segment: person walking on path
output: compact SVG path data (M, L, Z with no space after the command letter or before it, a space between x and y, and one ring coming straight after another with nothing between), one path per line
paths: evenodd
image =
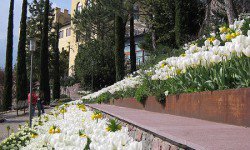
M42 111L42 115L43 114L45 113L43 104L44 100L42 98L44 97L44 93L42 92L41 92L39 97L38 100L37 104L38 112L38 117L40 117Z
M28 97L28 104L30 104L30 99L32 95L32 100L31 105L32 103L31 108L31 115L34 116L35 111L35 107L37 103L38 97L36 94L35 90L34 88L31 95L29 92Z

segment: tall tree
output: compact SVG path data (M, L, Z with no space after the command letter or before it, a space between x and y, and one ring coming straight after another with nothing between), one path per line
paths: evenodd
M45 7L45 1L43 0L38 0L40 1L34 0L29 5L29 10L30 14L27 21L27 40L31 37L35 38L36 40L36 51L32 53L34 54L33 58L34 56L33 62L34 60L33 67L33 77L34 81L39 81L40 71L40 55L41 49L42 43L41 45L43 28L44 24L43 19ZM52 3L50 3L49 22L49 38L48 36L49 42L49 47L51 47L53 46L55 42L54 39L55 33L53 29L54 28L53 24L54 18L54 11L52 8ZM27 66L30 66L30 51L28 50L26 54L26 62ZM28 79L29 79L30 67L28 67L27 70ZM29 42L28 40L26 43L26 48L28 48ZM52 51L49 51L49 56L52 56ZM50 72L52 72L52 65L50 65Z
M136 70L136 49L135 45L134 30L134 8L132 4L131 8L130 17L130 59L131 69L131 73L135 72Z
M116 81L119 81L123 79L125 75L125 58L124 54L125 40L126 24L123 19L120 15L116 14L115 19L115 58L116 76ZM121 0L121 4L122 2L122 0Z
M59 42L59 31L60 27L58 22L56 25L56 30L55 43L53 49L54 53L53 66L54 70L53 68L53 97L54 101L55 99L59 99L60 97L60 69L59 54L59 50L58 46Z
M4 87L4 91L3 106L3 110L8 110L11 108L12 104L12 89L13 83L12 68L13 50L13 19L14 13L13 15L14 7L14 0L10 0L9 16L8 25L7 41L6 56L5 70Z
M16 85L16 91L17 95L16 96L18 101L21 100L26 100L27 98L27 79L26 60L26 30L27 26L26 22L27 18L27 0L23 0L22 12L21 16L20 29L20 34L18 48L17 65L17 69L16 78L17 76Z
M234 19L237 17L236 14L234 7L233 0L224 0L226 11L228 19L228 23L231 24L235 23L234 22Z
M44 13L43 20L44 26L43 24L42 37L41 47L40 58L40 89L41 99L43 99L47 105L50 104L50 93L49 76L49 57L48 40L48 35L49 21L48 17L49 15L49 11L50 5L49 0L45 0Z
M179 47L181 43L180 44L181 40L180 38L181 34L181 30L180 32L181 28L181 5L180 7L181 0L175 0L175 28L174 26L175 30L175 38L176 46Z

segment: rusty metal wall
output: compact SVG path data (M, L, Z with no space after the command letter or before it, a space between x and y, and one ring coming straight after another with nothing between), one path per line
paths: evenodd
M226 90L220 91L192 93L188 94L172 95L166 97L166 103L162 104L157 101L155 97L148 97L144 105L139 102L137 102L134 98L130 98L114 100L109 104L113 105L137 109L142 109L155 112L164 113L181 116L202 119L217 122L250 127L250 88L242 88L240 89Z

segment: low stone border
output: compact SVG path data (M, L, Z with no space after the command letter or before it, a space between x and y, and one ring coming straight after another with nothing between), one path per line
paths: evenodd
M103 113L103 117L110 119L117 119L120 124L125 127L128 127L129 136L133 138L135 140L139 142L142 142L143 150L185 150L193 150L193 149L185 145L183 145L181 144L161 136L153 132L142 128L138 126L126 121L121 118L118 118L112 115L105 112L101 111ZM87 105L88 108L90 108L90 110L99 110L97 109L96 109Z

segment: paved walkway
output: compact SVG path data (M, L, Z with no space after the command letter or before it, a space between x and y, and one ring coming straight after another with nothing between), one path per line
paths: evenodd
M17 132L18 130L19 123L20 125L24 125L29 119L29 114L27 111L24 115L23 112L24 111L19 111L19 116L16 115L16 111L12 111L14 112L10 112L2 115L6 120L5 122L1 123L0 124L0 142L8 136L8 133L6 129L7 126L10 126L11 130L14 130L14 132ZM51 108L49 109L45 109L45 112L48 113L51 109ZM34 115L37 115L37 111L36 109L36 114Z
M177 116L146 111L109 105L103 105L93 104L89 106L100 110L111 115L145 129L155 133L156 134L167 138L178 143L183 144L195 149L228 150L250 150L250 128L217 123L213 122L196 119Z

